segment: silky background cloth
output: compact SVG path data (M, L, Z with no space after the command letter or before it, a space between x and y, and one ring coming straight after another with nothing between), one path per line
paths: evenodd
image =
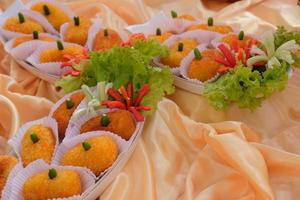
M263 200L267 199L292 200L299 199L300 193L300 70L295 70L285 91L275 94L263 103L262 107L253 112L239 109L233 105L226 112L215 111L203 97L188 92L177 88L173 95L164 99L159 103L157 112L148 119L135 151L124 168L102 195L99 199L144 200L160 199L201 200ZM172 9L180 13L188 13L203 19L213 15L216 21L235 23L239 23L242 29L250 33L261 34L269 29L273 29L278 25L284 25L290 30L300 30L300 8L295 0L244 0L229 5L226 1L170 0L76 0L67 2L78 15L101 16L107 25L120 30L128 24L142 23L148 19L158 10L164 10L168 12ZM46 115L53 103L63 95L61 91L56 91L52 85L27 72L9 57L0 47L0 152L4 154L10 151L6 144L6 140L14 133L18 126L28 121L40 118ZM9 0L0 0L0 8L4 9L13 1Z

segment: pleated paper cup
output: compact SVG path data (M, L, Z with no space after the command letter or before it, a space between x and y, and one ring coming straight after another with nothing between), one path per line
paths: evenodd
M174 18L176 19L174 19L168 16L162 11L160 11L151 18L150 20L143 24L133 25L126 27L127 28L125 29L134 34L138 33L142 33L146 36L155 35L156 29L160 28L162 32L171 32L175 34L179 34L184 32L187 28L193 25L200 23L200 21L191 21L183 19Z
M77 145L82 143L87 140L92 138L104 136L108 136L112 138L116 143L118 147L118 156L114 163L118 163L117 162L126 152L130 145L130 143L123 139L119 136L111 132L107 131L93 131L91 132L87 132L83 134L79 135L67 140L64 140L60 145L53 160L53 164L60 165L62 164L61 160L66 153ZM109 171L114 165L113 163L111 166L101 173L98 177L99 178L105 173Z
M21 153L21 144L24 136L28 129L35 125L42 125L51 129L52 132L56 142L52 158L53 160L54 155L59 144L59 140L58 133L57 123L53 118L49 117L45 117L34 121L28 122L23 125L19 128L17 132L8 142L8 144L12 147L14 151L17 155L20 161L22 162Z
M16 164L10 172L5 184L4 188L3 188L1 196L2 200L9 200L10 198L11 193L14 188L13 180L20 171L23 170L23 166L20 162Z
M20 200L24 199L23 194L23 187L27 179L37 174L47 171L52 168L56 169L58 171L66 170L70 170L74 171L79 175L81 182L82 189L82 193L95 184L95 177L93 173L89 170L86 168L71 166L59 166L51 164L51 165L48 164L42 160L37 160L35 161L30 164L25 168L19 172L13 180L13 185L14 187L12 191L11 189L11 194L9 200ZM76 195L71 197L65 198L60 198L50 199L53 200L81 200L83 196L79 195ZM65 186L60 186L63 187Z
M3 27L6 21L9 17L16 16L18 12L22 12L26 19L27 18L28 18L38 23L44 28L45 32L47 32L53 34L58 35L58 33L46 19L46 18L39 13L38 12L22 8L18 7L20 8L15 8L15 12L12 16L10 12L6 17L5 12L2 16L1 14L0 23L0 35L2 35L3 36L5 40L9 40L15 37L25 35L24 33L9 31L10 30L5 30Z
M61 75L63 70L62 71L61 66L62 62L51 62L41 63L40 60L40 56L42 51L51 48L56 48L57 46L56 42L52 42L52 43L45 44L40 47L33 52L26 60L27 61L35 67L44 72L50 74L54 75L59 76ZM63 43L64 47L71 46L78 46L83 47L79 45L72 43Z
M22 60L26 60L36 49L43 45L45 45L51 43L51 42L39 40L33 40L22 43L15 47L13 47L13 43L14 43L16 38L14 38L12 39L6 43L4 47L6 51L10 54L15 58ZM58 38L57 37L50 34L45 33L41 33L40 32L39 37L48 37L58 40ZM30 35L25 35L28 36L32 36Z
M75 15L73 11L65 4L58 1L52 0L33 0L25 6L29 9L35 4L40 2L44 3L48 3L53 5L61 10L67 14L71 21ZM50 23L47 19L47 18L43 16L43 15L38 12L36 12L38 17L43 17L52 28L53 31L55 31L55 34L58 35L59 35L59 31L56 30Z
M193 31L185 32L183 33L178 35L174 35L170 37L165 41L164 41L163 45L165 45L168 47L170 47L177 42L183 39L192 39L196 40L198 44L205 44L209 45L212 40L216 38L216 37L220 35L218 33L201 30L197 30ZM175 67L171 68L172 73L177 76L180 75L180 66ZM163 65L159 57L158 57L153 60L154 64L158 66L162 66Z

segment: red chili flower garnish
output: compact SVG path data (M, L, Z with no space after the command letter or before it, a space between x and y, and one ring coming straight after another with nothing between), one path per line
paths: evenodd
M114 90L116 89L110 88L109 88L107 92L108 95L117 101L122 101L122 96L117 92L119 91Z
M222 52L223 56L218 56L215 58L215 62L216 61L224 66L219 69L217 73L223 74L227 72L230 68L234 68L235 67L237 62L240 61L245 64L247 59L251 56L250 52L252 47L255 42L255 40L254 39L250 39L246 41L246 44L244 48L240 46L239 42L236 38L231 41L231 48L224 44L219 44L218 49Z
M61 67L61 69L67 68L68 69L64 72L63 76L71 75L72 76L79 76L81 72L73 67L75 66L73 65L80 64L80 63L82 60L89 59L88 49L84 48L82 54L72 55L67 54L63 55L63 58L64 60L60 67Z
M101 102L101 106L102 105L106 106L111 109L115 108L122 109L122 110L126 109L126 108L125 104L120 101L114 101L104 100Z
M150 92L150 85L146 84L142 86L142 88L138 91L135 99L133 101L133 87L132 83L127 84L127 89L123 86L120 87L119 91L115 90L116 89L110 88L107 92L107 93L113 100L114 101L105 100L101 102L101 105L104 105L111 109L116 108L120 109L127 110L132 113L135 119L139 122L144 121L144 116L139 112L143 111L147 111L151 110L151 108L147 106L140 105L140 104L142 100L145 96L147 94Z
M229 66L227 67L233 67L231 68L235 67L236 63L236 61L234 55L228 47L223 44L221 44L217 47L220 49L228 63L229 63Z

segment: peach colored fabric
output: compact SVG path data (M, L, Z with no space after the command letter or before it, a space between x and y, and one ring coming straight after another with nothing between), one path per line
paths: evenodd
M145 128L135 151L126 166L102 195L100 199L148 199L217 200L221 199L258 200L272 199L287 200L299 199L300 193L299 185L300 181L300 92L300 71L296 70L287 88L284 92L274 94L263 106L254 112L239 109L233 106L227 112L217 112L201 97L179 89L169 99L165 99L159 103L157 112L147 120ZM296 7L296 0L245 0L229 5L223 2L221 7L217 1L179 0L121 0L107 1L87 0L83 1L68 1L69 5L79 14L87 13L91 16L98 14L104 17L107 24L120 28L127 24L142 22L149 18L157 10L162 9L168 11L172 8L180 13L190 13L200 17L214 16L219 21L236 22L241 24L243 29L249 32L259 34L270 28L281 24L291 29L299 29L300 7ZM10 57L6 55L1 46L0 89L0 151L3 153L8 151L5 141L16 129L20 124L46 115L52 105L62 94L55 91L53 86L28 73L15 63ZM0 0L1 9L9 4L10 0Z

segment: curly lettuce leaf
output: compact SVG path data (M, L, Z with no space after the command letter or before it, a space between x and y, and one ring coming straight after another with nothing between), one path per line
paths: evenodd
M253 71L249 68L245 67L241 64L237 67L221 77L215 82L211 83L205 83L204 85L203 96L207 98L211 105L215 107L218 110L223 110L227 108L232 103L236 103L239 108L247 108L253 110L260 106L263 101L267 98L271 96L275 91L280 91L284 89L287 84L288 77L287 74L287 64L283 62L282 66L275 66L266 70L266 71L261 74L255 70Z
M149 106L153 109L151 112L155 111L158 101L166 94L170 94L174 92L172 72L167 68L161 69L150 66L150 61L157 56L163 56L168 54L168 49L157 42L152 40L146 40L142 41L136 41L133 48L131 47L116 47L104 52L92 52L90 55L90 60L86 63L82 63L75 67L82 72L79 77L73 77L69 76L65 77L56 84L63 88L66 92L70 92L80 88L82 84L87 84L89 86L95 86L99 82L105 81L113 83L114 88L118 89L122 86L126 86L130 82L133 84L135 92L139 90L144 84L150 84L151 90L145 97L143 100L142 105Z
M150 71L150 77L148 83L149 85L150 83L151 88L150 92L145 96L141 103L143 105L149 106L153 109L148 113L150 114L157 109L157 102L159 102L165 94L168 95L173 93L174 92L173 81L173 77L171 71L168 69L156 68L152 68Z
M169 50L167 46L161 45L160 44L158 41L154 40L137 40L134 45L134 49L138 50L144 57L143 58L146 63L149 63L154 57L158 56L165 57L169 55Z
M300 32L290 32L286 30L283 26L279 26L274 34L275 44L276 49L286 42L290 41L291 40L295 40L297 44L299 44L300 46Z
M67 93L80 89L83 84L84 86L84 84L91 87L96 85L97 83L92 69L91 68L91 61L89 60L85 60L81 62L82 63L73 67L76 68L76 69L81 71L81 72L80 76L76 77L74 77L70 75L64 77L58 81L56 82L55 86L61 88Z

